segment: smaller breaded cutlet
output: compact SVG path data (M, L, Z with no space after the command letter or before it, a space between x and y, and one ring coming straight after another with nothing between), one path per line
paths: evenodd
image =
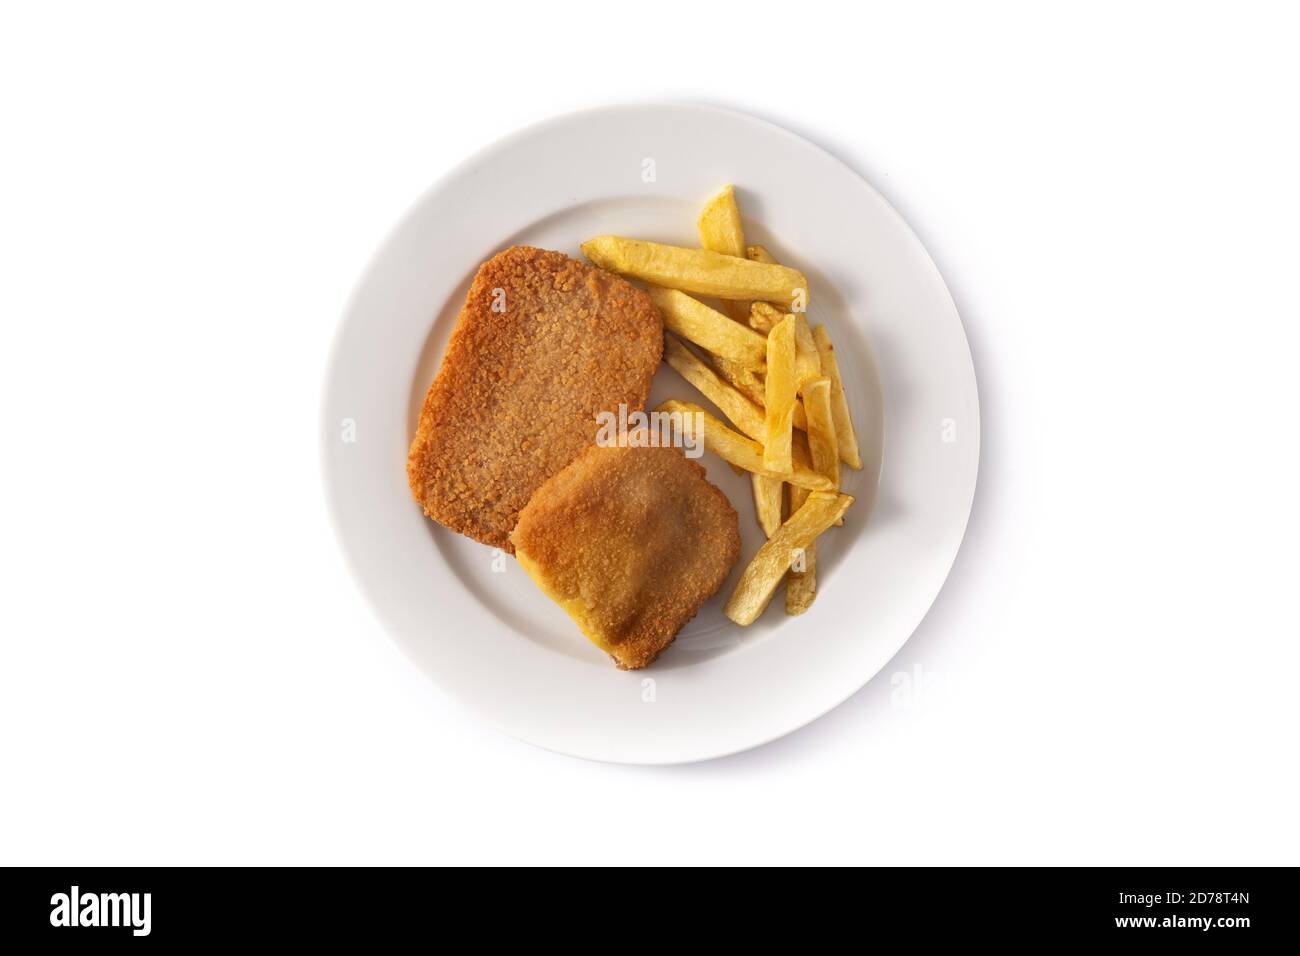
M722 585L739 557L740 543L737 514L723 492L707 480L704 469L674 447L592 447L540 487L522 511L511 538L519 562L541 589L569 613L591 641L611 655L620 669L636 669L650 664L674 639L678 632Z

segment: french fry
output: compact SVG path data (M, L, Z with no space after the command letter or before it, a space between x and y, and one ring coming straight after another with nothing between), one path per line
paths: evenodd
M733 185L727 184L707 202L699 218L697 225L701 240L701 244L704 249L735 257L746 258L746 248L740 212L735 199ZM749 303L743 300L723 300L723 309L732 319L742 322L748 321Z
M678 426L692 438L702 438L704 447L725 460L750 472L782 480L814 490L824 491L833 490L830 480L805 465L794 464L789 474L777 474L766 470L763 465L763 445L730 429L723 422L694 403L677 400L666 400L655 409L661 413L679 413ZM703 436L695 436L695 413L703 416Z
M830 379L818 378L806 384L804 400L808 415L807 439L811 461L814 469L825 475L839 487L840 477L840 466L830 402ZM813 603L816 593L816 542L812 541L804 550L804 569L800 571L792 567L788 575L785 597L787 615L803 614ZM790 509L792 513L802 505L808 494L805 489L791 486L790 491ZM844 524L842 515L834 524Z
M803 548L802 570L798 566L800 562L793 560L786 579L785 608L787 615L796 615L804 613L814 602L816 591L816 541L812 540ZM790 510L792 514L802 507L809 493L806 489L790 485Z
M757 520L761 528L768 537L775 533L782 523L782 514L785 483L778 479L770 478L757 474L751 474ZM807 493L801 487L798 491Z
M819 353L822 374L829 378L831 385L830 396L839 456L842 461L855 469L862 469L862 464L858 446L831 339L824 326L819 325L811 331Z
M651 287L647 291L651 299L663 315L664 323L669 330L709 351L760 369L765 359L767 347L764 337L727 317L687 294L676 289Z
M792 444L793 410L796 396L795 320L793 316L787 315L769 334L766 340L767 370L765 385L765 433L763 463L765 470L778 475L790 474L792 464L791 450Z
M734 257L746 258L746 248L740 212L734 196L734 186L728 184L706 202L697 224L703 248Z
M831 399L832 384L830 378L822 377L813 380L805 385L805 407L808 419L807 436L812 465L815 470L824 475L838 488L841 478L837 435L834 423Z
M801 395L806 383L820 377L820 360L816 345L804 313L795 313L796 374L797 388Z
M769 302L756 302L750 304L750 314L748 321L751 327L766 335L786 313ZM778 264L776 259L763 245L755 244L747 247L746 256L752 261L768 264ZM806 429L805 411L801 402L795 405L794 427L802 430ZM800 334L799 326L796 326L796 336ZM806 329L806 319L802 320ZM798 347L799 338L795 340ZM811 340L806 339L805 344Z
M692 249L614 236L600 236L583 243L582 251L597 266L619 274L632 276L658 286L676 289L685 292L725 299L748 300L756 299L788 304L796 300L806 301L808 290L807 279L796 270L778 265L757 262L704 249Z
M804 383L820 376L820 360L815 341L804 314L798 312L795 316L796 374L798 389L802 389ZM748 323L752 329L761 334L768 335L787 314L769 303L761 302L753 302L751 308Z
M750 307L750 313L747 319L749 326L761 334L767 335L776 326L786 313L769 303L763 302L753 302Z
M828 378L820 378L808 384L806 401L810 410L807 437L812 465L815 470L829 478L838 490L841 485L841 469L830 398L831 384ZM844 518L840 517L834 524L841 527L844 523Z
M765 435L765 417L763 409L757 406L721 377L682 342L670 333L665 336L664 360L724 413L737 429L752 439L759 440Z
M829 492L813 492L807 499L760 549L743 572L724 609L724 614L734 622L743 626L753 623L766 607L781 580L797 556L801 553L852 504L852 496Z

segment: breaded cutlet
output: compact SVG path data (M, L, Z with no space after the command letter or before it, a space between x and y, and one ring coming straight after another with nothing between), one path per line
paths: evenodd
M673 447L593 447L541 486L522 512L512 536L518 560L543 591L569 613L591 641L611 655L619 668L634 669L649 665L724 582L739 556L740 546L737 513L723 492L706 479L704 468Z
M662 318L646 294L621 278L552 251L514 245L485 262L476 275L438 371L426 397L408 459L407 472L413 494L429 517L478 541L513 552L509 536L520 513L537 488L594 443L599 411L642 410L662 354Z

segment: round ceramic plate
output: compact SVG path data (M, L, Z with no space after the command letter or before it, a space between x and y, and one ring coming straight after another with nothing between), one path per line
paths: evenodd
M799 136L744 114L695 106L638 104L571 114L523 130L466 161L419 199L370 263L343 317L329 362L321 422L326 493L339 538L360 587L385 627L435 683L508 734L549 749L594 760L674 764L725 755L768 742L825 714L869 681L908 639L939 592L962 540L973 497L978 466L979 422L975 374L960 319L941 276L916 236L875 190L844 164ZM424 516L406 487L405 460L419 410L471 281L483 260L518 242L580 256L580 242L605 233L697 247L696 219L706 197L734 182L748 242L766 244L779 261L800 268L810 279L809 321L825 324L834 341L864 460L862 471L844 470L843 489L857 498L845 522L819 540L817 600L805 615L786 616L781 591L757 623L741 629L720 613L741 569L763 540L755 519L749 481L709 454L701 460L741 515L742 556L730 579L651 667L620 672L532 582L511 557L442 528ZM671 396L708 403L665 364L656 377L650 404Z

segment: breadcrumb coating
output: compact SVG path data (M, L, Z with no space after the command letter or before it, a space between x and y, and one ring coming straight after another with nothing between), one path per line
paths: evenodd
M673 447L593 447L541 486L523 511L512 537L521 563L546 594L567 610L593 642L609 653L620 668L633 669L649 665L724 582L740 554L738 515L724 493L707 479L704 468Z

